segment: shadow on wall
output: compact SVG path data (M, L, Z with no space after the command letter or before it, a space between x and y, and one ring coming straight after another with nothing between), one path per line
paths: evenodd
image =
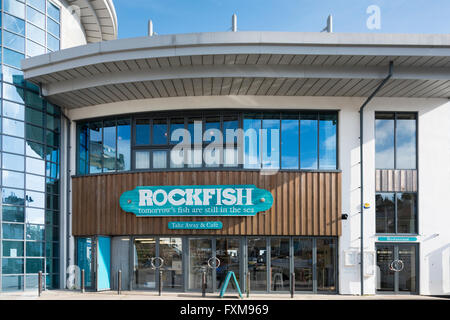
M428 291L433 293L433 295L450 295L450 243L444 246L433 251L429 254L426 257L428 261L428 266L429 278Z

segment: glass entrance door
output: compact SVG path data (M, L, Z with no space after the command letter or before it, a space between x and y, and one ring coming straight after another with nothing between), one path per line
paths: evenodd
M182 290L183 288L182 256L183 253L182 248L182 238L159 238L159 256L164 260L163 267L160 269L163 271L162 276L163 288L166 289Z
M152 266L152 258L155 258L157 256L156 247L156 238L148 238L144 239L135 239L135 251L134 255L135 259L134 266L134 287L138 289L157 289L156 270Z
M216 258L218 258L220 262L219 268L216 268L216 289L219 291L229 271L233 271L239 284L240 282L240 263L239 252L240 242L238 238L216 238Z
M417 268L418 246L417 244L376 244L377 260L377 292L383 292L406 293L417 293L417 278L418 272Z
M212 244L212 239L206 238L190 238L189 241L189 289L198 290L202 290L202 276L204 271L206 271L206 286L208 291L212 290L213 269L208 267L208 261L212 256L213 251Z

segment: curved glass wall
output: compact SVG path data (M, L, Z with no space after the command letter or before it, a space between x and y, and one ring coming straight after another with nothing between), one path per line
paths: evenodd
M78 122L77 173L81 175L136 170L199 170L203 169L278 170L337 170L337 125L338 113L334 111L265 112L225 111L216 110L199 112L190 111L131 115L123 117L98 119Z
M59 185L60 173L60 109L46 101L39 95L39 87L25 81L19 66L22 59L52 51L59 50L60 24L60 9L48 0L2 0L1 5L1 67L2 71L1 94L1 134L0 139L1 187L2 195L0 221L1 254L0 291L35 289L38 284L38 272L42 271L45 276L45 284L47 288L59 288L59 235L60 191Z

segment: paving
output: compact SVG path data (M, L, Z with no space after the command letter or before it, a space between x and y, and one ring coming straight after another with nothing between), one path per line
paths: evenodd
M22 292L0 293L0 300L216 300L220 299L233 300L240 300L237 293L230 292L225 295L224 298L220 298L218 293L208 293L203 298L200 292L163 292L161 296L156 292L134 291L123 291L120 295L115 291L89 292L81 293L80 291L66 290L49 290L41 293L39 298L37 291L26 291ZM440 297L417 295L363 295L365 296L353 295L297 294L292 298L287 294L251 294L248 298L244 293L243 300L339 300L450 300L450 296L446 297Z

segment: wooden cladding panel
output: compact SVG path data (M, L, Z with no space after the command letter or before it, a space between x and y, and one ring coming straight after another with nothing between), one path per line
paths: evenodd
M417 192L417 170L376 170L376 192Z
M78 236L101 235L169 235L173 234L206 235L266 235L337 236L341 235L341 173L319 172L280 172L274 175L263 175L256 171L186 171L182 172L147 172L99 175L72 178L73 204L73 235ZM124 212L119 205L120 194L137 186L180 185L226 185L253 184L257 187L268 190L272 193L274 200L272 208L263 213L259 213L252 217L137 217L133 214ZM168 221L221 221L224 225L222 230L168 230Z

